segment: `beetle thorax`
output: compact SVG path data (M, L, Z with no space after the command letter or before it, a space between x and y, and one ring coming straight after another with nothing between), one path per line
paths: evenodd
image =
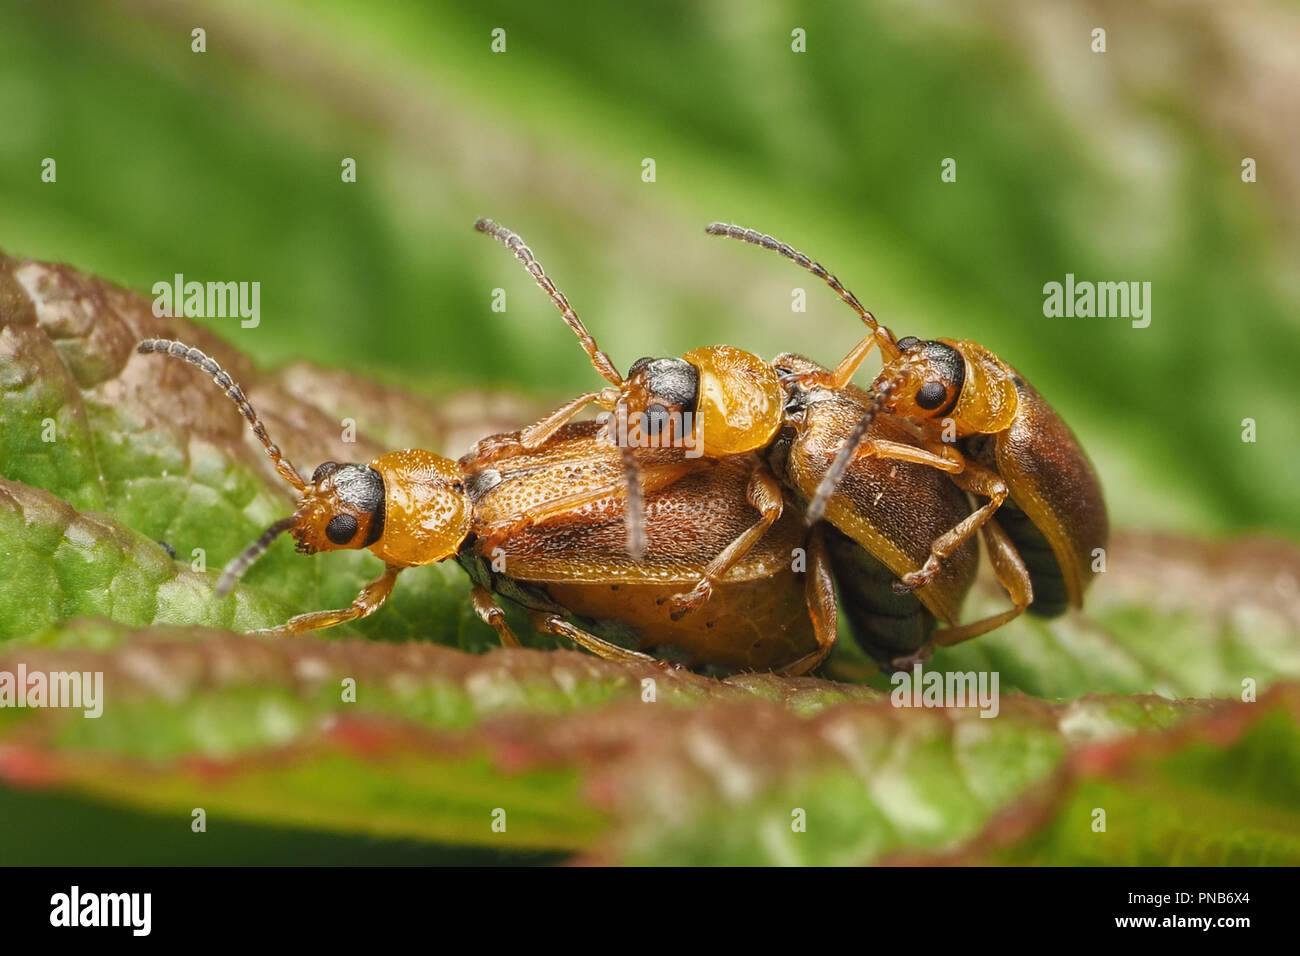
M370 467L383 476L385 492L385 524L383 537L371 546L371 550L386 563L401 566L414 566L438 562L456 553L469 532L473 509L465 489L464 477L455 462L428 451L409 449L384 455L371 462Z

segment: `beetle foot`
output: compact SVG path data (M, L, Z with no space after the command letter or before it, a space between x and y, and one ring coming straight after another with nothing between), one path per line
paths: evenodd
M495 435L479 440L467 455L462 457L477 463L493 463L506 458L515 457L527 449L521 439L521 432L507 434Z
M899 581L894 582L893 589L896 593L908 593L915 589L926 585L936 576L941 567L941 563L938 557L931 555L920 570L904 574Z
M712 586L708 581L704 581L689 592L675 594L669 599L670 615L671 620L678 621L688 613L698 609L711 597Z
M782 384L788 386L797 386L806 390L810 390L819 386L825 386L831 384L832 377L828 370L821 369L785 373L778 376Z

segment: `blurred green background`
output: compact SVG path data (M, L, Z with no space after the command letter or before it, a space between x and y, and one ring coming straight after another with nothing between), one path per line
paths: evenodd
M0 249L67 263L142 291L180 271L189 279L261 281L261 326L245 331L234 318L207 322L267 366L299 358L361 370L432 394L477 385L516 389L553 401L590 387L597 379L549 303L508 253L470 228L484 214L519 230L617 364L726 341L769 357L790 349L833 364L863 332L830 291L774 254L705 236L702 226L717 218L769 231L829 265L896 333L975 338L1018 367L1071 423L1098 464L1116 523L1225 534L1261 528L1299 538L1300 200L1300 11L1295 4L1015 3L964 4L630 3L614 5L260 2L4 3L0 51ZM1042 286L1070 272L1084 280L1152 282L1152 325L1134 330L1126 319L1044 318ZM808 313L791 312L793 287L808 289ZM1257 160L1258 183L1241 182L1242 158ZM41 182L42 158L57 159L57 183ZM1092 28L1107 30L1107 53L1090 51ZM341 182L343 158L357 160L357 183ZM191 52L193 28L206 29L207 53ZM1258 442L1242 443L1242 419L1257 421ZM955 158L957 182L940 182L940 163ZM490 310L495 287L507 289L507 312ZM506 52L491 52L491 30L506 30ZM806 30L806 53L792 52L792 29ZM641 180L645 157L656 161L656 182Z

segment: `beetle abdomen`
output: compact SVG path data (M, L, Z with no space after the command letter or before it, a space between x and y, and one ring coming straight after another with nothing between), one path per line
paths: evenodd
M826 523L825 528L827 549L830 554L838 593L857 642L866 653L887 669L893 659L914 653L926 643L935 625L934 616L912 592L900 593L894 591L893 584L898 578L888 568L850 538Z
M1069 605L1068 588L1059 562L1050 544L1042 533L1013 501L1007 500L991 520L1000 525L1016 547L1025 563L1033 589L1033 600L1027 609L1028 613L1042 617L1055 617L1065 612Z

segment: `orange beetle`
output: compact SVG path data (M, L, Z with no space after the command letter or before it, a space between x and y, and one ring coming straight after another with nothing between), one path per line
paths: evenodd
M1070 428L1017 371L986 348L969 340L904 338L896 341L824 268L775 238L731 224L713 223L706 232L772 249L827 280L855 310L872 332L836 370L836 378L845 386L873 343L879 343L884 366L872 385L872 401L860 421L846 436L810 501L808 519L818 521L852 462L869 456L929 465L947 473L960 489L988 500L932 543L923 567L900 577L899 590L925 586L939 572L942 561L983 529L985 542L998 575L1015 607L997 618L1004 623L1027 609L1038 616L1053 616L1080 605L1108 539L1107 511L1097 475ZM884 413L910 423L916 441L904 443L876 440L868 434L874 418Z
M222 596L282 532L289 531L301 553L369 549L386 567L346 608L305 613L259 634L301 633L367 617L383 606L403 569L455 558L471 576L470 600L477 616L495 629L504 645L518 646L498 597L523 610L539 632L563 637L600 656L619 661L669 660L722 672L757 668L801 675L819 666L837 639L836 597L822 529L807 529L792 511L736 561L711 606L685 623L673 618L668 600L734 539L752 537L752 509L743 492L755 462L737 455L715 466L685 460L672 449L642 451L639 465L646 492L648 547L643 559L632 560L625 549L620 453L595 437L595 423L570 424L556 430L544 447L497 465L472 452L456 462L417 448L388 453L363 464L322 463L306 481L275 445L239 385L208 355L173 340L151 339L138 343L138 352L165 354L188 362L208 374L241 411L282 477L300 496L294 514L275 523L225 569L216 592ZM932 628L933 614L913 600L903 616L908 626ZM517 433L484 440L483 447L519 443ZM790 557L797 551L806 557L806 568L795 570Z
M607 441L618 446L624 461L628 550L634 558L644 552L643 505L636 455L637 448L680 448L686 458L718 459L766 450L786 422L788 384L772 364L745 350L726 345L693 349L680 358L641 358L632 364L626 377L619 374L612 360L599 347L570 304L516 233L483 217L474 226L510 249L556 306L598 372L610 386L582 394L519 433L518 442L511 443L496 436L481 443L475 452L484 460L503 458L542 447L555 431L593 403L602 408ZM678 618L706 603L715 585L780 516L783 500L781 484L757 458L746 495L762 516L757 524L718 555L691 590L674 596L672 604ZM802 384L822 383L833 387L850 376L839 369L801 374ZM856 364L870 346L870 335L842 362ZM831 276L827 281L852 298Z

